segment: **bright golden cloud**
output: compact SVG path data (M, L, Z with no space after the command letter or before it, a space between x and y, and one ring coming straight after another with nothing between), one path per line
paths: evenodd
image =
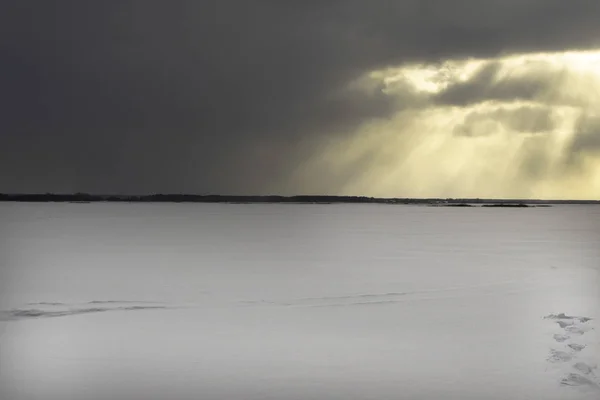
M350 135L343 135L325 144L319 143L321 150L303 165L291 181L293 185L311 182L311 186L304 186L308 192L332 192L332 188L342 194L363 194L387 197L481 197L508 198L600 198L600 51L514 55L492 59L448 60L436 64L410 65L372 72L352 85L367 90L378 88L396 101L397 112L391 118L366 122Z

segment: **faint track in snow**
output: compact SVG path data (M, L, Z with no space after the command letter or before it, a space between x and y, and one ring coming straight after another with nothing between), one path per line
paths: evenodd
M12 321L28 319L50 318L71 316L85 314L89 314L119 311L130 311L153 310L171 309L180 307L169 306L162 303L126 301L96 301L98 300L84 303L73 303L73 304L54 302L50 302L28 303L28 305L37 305L37 308L26 307L0 311L0 321Z
M337 307L388 304L403 302L411 300L441 300L458 297L467 297L471 295L472 291L486 289L493 287L516 284L514 280L495 282L477 285L463 286L456 286L415 291L395 292L373 293L363 293L334 296L306 297L302 298L273 300L249 300L241 301L240 304L249 305L297 307ZM428 295L445 294L448 293L458 293L458 296L418 297L422 295ZM521 289L513 291L519 293L529 289ZM494 292L487 292L483 295L494 295ZM508 292L504 291L501 293L505 294Z

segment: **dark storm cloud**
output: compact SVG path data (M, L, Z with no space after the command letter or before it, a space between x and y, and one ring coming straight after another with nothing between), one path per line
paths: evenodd
M588 1L536 0L445 1L325 0L316 2L262 0L252 1L208 0L198 1L110 0L98 1L4 1L0 6L0 106L2 110L0 149L0 191L201 192L263 192L298 165L305 154L297 150L300 141L349 132L360 122L392 114L396 104L377 89L367 96L344 87L367 71L412 61L437 61L448 57L491 56L505 52L562 50L600 46L600 2ZM466 86L445 94L443 102L468 103L473 86ZM522 95L527 96L536 90L535 81ZM502 98L514 89L496 89Z

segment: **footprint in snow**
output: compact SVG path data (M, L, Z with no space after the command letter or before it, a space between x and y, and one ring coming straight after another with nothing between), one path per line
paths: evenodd
M565 320L560 320L556 322L560 327L564 329L570 326L572 326L574 325L574 321L572 320L563 321Z
M568 326L564 328L565 330L566 331L572 334L580 336L594 329L590 327L576 326Z
M564 342L570 339L570 336L566 335L556 334L555 333L553 337L554 339L554 340L560 343Z
M561 384L567 386L590 386L595 388L600 389L599 385L591 379L587 377L580 374L573 373L569 373L566 377L561 380Z
M573 368L584 374L589 375L593 374L593 370L596 369L592 367L585 363L581 362L577 362L577 363L573 365Z
M572 360L573 356L570 354L566 352L558 350L552 349L550 351L550 355L547 360L550 362L567 362Z
M586 345L583 345L575 343L572 343L567 345L568 347L577 352L579 352L586 348Z

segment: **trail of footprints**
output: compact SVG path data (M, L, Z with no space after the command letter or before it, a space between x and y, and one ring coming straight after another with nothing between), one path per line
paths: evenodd
M585 351L588 346L586 344L576 343L587 333L595 329L588 323L593 319L586 317L570 316L563 313L547 315L545 319L553 320L562 331L553 335L553 338L557 343L562 345L562 349L551 349L550 354L547 360L552 363L572 363L570 366L572 371L565 376L561 381L561 385L566 386L585 386L600 389L600 378L597 372L598 366L579 361L580 354Z

